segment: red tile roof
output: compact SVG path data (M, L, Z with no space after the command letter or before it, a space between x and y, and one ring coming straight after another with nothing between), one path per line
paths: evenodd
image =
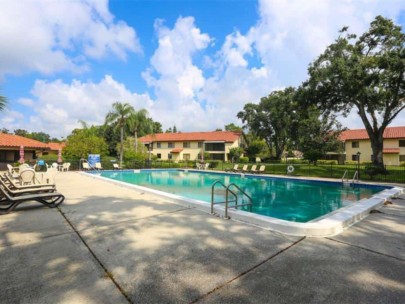
M47 143L47 144L50 149L50 150L55 151L59 151L57 150L62 149L66 146L64 142L60 143L54 142L51 142Z
M369 139L366 129L357 129L353 130L349 130L343 131L340 137L340 139L344 141L349 140L356 140ZM405 138L405 126L400 126L402 127L387 127L385 130L383 135L384 139L388 139Z
M383 151L384 154L399 154L400 151L399 148L384 148Z
M35 140L16 135L1 133L0 131L0 147L20 148L20 146L24 146L24 148L49 149L48 144Z
M184 150L181 148L176 148L172 150L169 152L174 153L179 153Z
M153 142L171 142L194 141L205 141L234 142L240 137L242 133L238 132L224 131L216 131L212 132L196 132L174 133L161 133L152 135L148 135L140 138L140 141L144 143Z

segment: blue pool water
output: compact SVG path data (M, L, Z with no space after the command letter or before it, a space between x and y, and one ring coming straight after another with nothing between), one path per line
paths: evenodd
M252 176L245 176L230 174L176 170L141 170L138 174L133 171L106 171L96 174L115 180L146 187L177 195L211 203L211 186L215 181L220 180L226 185L234 183L252 197L253 203L252 212L263 215L291 221L307 222L353 203L363 198L370 197L374 194L390 187L358 184L353 187L343 186L342 183L281 178ZM216 202L224 201L225 190L217 186L214 198ZM247 199L242 202L247 203ZM247 211L247 207L243 207Z

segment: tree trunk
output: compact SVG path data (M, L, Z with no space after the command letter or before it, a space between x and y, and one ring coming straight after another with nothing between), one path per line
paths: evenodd
M280 147L279 144L276 143L275 145L276 147L276 159L281 159L283 155L284 149L284 147Z
M137 137L137 132L136 129L134 134L135 140L135 151L137 154L138 150L138 146Z
M123 132L124 130L122 126L120 129L120 166L122 169L123 153Z
M373 154L373 165L380 168L384 169L383 156L383 136L387 123L388 122L383 121L381 125L378 129L378 122L374 115L373 118L372 125L369 121L367 117L365 108L361 105L357 105L359 111L358 113L363 122L369 137Z
M374 165L382 168L384 167L383 158L383 134L382 132L378 132L378 134L371 134L374 136L370 136L371 146L373 154L373 163Z

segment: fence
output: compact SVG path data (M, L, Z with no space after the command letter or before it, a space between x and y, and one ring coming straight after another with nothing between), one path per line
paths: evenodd
M266 166L265 174L283 175L287 175L287 169L291 164L294 168L294 171L288 175L294 176L319 177L341 179L345 171L347 171L347 176L349 180L353 178L355 171L359 169L359 179L366 181L374 181L398 183L405 183L405 167L401 166L385 166L386 170L386 174L379 174L372 176L368 174L367 165L360 164L359 168L356 164L344 165L337 165L333 164L327 165L317 165L305 163L296 163L292 164L288 163L263 163L259 164ZM196 168L196 161L183 161L177 162L168 160L166 161L155 160L147 161L130 161L125 162L125 169L131 169L154 168L160 168L164 169L169 168ZM206 161L210 163L210 169L222 171L226 169L230 169L235 165L228 162L216 161ZM64 160L71 163L70 170L77 170L81 167L78 160ZM108 170L113 170L113 162L109 161L102 161L102 168ZM250 169L253 164L248 164Z

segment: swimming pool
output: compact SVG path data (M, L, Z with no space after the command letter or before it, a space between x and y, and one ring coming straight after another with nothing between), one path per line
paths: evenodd
M135 171L106 171L98 173L103 177L127 183L150 188L183 197L209 203L211 202L211 185L218 180L225 184L235 183L252 197L253 204L251 213L293 222L305 223L315 220L339 209L350 206L363 199L369 198L375 194L392 187L373 185L356 184L350 187L337 182L318 181L261 176L217 173L199 171L177 170L141 170ZM224 201L225 189L217 186L215 193L215 202ZM245 211L249 210L247 206L239 208ZM248 202L241 200L241 204Z

